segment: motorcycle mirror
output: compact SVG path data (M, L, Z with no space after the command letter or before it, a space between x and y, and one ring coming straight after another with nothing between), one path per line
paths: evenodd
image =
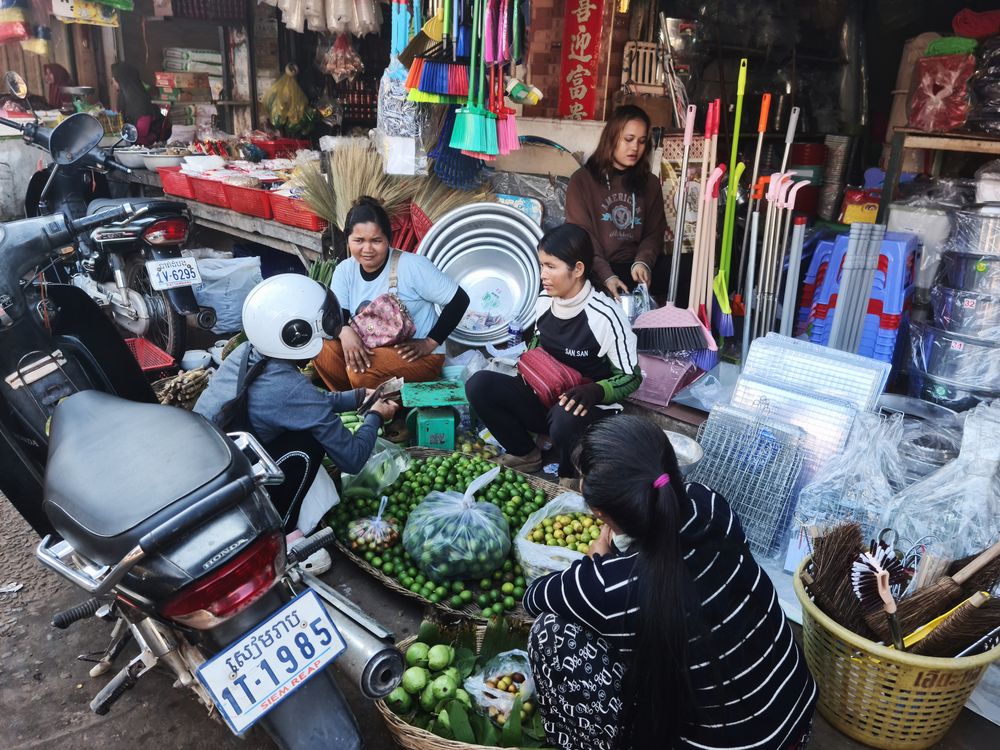
M138 139L138 132L136 126L129 123L124 125L121 131L121 140L131 145L135 144Z
M28 95L28 87L23 77L14 71L7 71L4 76L5 85L11 94L19 99L26 99Z
M73 165L99 144L104 135L104 129L102 125L97 119L86 113L78 113L71 116L59 124L51 133L49 148L53 160L57 165L66 166Z

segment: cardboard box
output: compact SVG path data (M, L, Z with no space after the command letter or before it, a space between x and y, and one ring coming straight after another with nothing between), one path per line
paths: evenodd
M209 88L209 76L203 73L173 72L163 71L155 72L155 86L179 89L196 89Z

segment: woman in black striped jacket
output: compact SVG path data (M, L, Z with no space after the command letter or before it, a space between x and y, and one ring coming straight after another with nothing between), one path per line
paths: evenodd
M670 442L654 424L633 416L617 416L595 424L582 439L576 456L586 502L606 526L586 557L565 571L534 580L523 600L530 614L538 616L529 638L529 653L549 743L565 750L694 748L698 750L783 750L806 747L817 690L769 579L752 557L739 521L724 498L700 484L684 484ZM610 536L620 533L632 538L632 546L622 554L615 549Z

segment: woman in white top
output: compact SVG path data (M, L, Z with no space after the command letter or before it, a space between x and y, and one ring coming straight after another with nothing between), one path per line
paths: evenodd
M338 340L327 341L314 362L316 369L328 388L335 391L353 388L374 388L391 377L398 376L409 382L424 382L439 379L444 361L444 342L461 320L469 304L469 298L465 291L424 257L391 248L392 231L386 210L374 198L362 197L353 205L344 226L350 257L338 264L330 286L344 310L346 321ZM347 323L376 298L389 292L393 261L396 265L397 285L396 293L414 324L415 332L410 340L391 346L367 348L358 333ZM443 308L439 316L435 307L439 305Z

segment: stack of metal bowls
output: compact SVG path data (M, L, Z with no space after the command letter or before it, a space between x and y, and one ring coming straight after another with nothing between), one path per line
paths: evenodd
M424 237L416 251L426 257L464 288L471 300L468 311L451 336L452 340L462 345L476 347L500 343L507 339L509 323L514 322L523 329L534 323L536 302L541 288L537 249L542 233L540 228L524 214L514 208L494 203L476 203L457 208L441 217Z
M939 283L932 291L933 325L916 325L911 332L914 356L911 372L912 392L927 400L957 410L967 409L982 401L1000 397L1000 204L984 204L955 212L955 227L941 262Z

